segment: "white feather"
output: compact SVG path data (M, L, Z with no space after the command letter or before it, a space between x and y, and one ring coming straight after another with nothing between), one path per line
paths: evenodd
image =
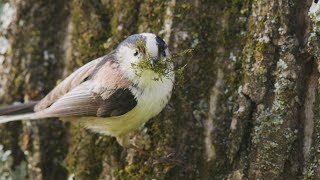
M35 119L34 116L35 118L34 114L35 115L34 113L27 113L29 114L14 115L4 116L0 116L0 124L3 123L11 122L13 121L28 120Z
M142 35L146 37L146 48L148 52L149 52L152 57L154 57L158 56L158 48L156 40L156 35L151 33L141 33Z

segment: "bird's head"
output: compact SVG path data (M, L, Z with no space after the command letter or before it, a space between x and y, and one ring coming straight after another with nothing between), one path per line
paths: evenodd
M170 54L167 45L163 39L156 35L151 33L142 33L138 34L132 35L125 39L117 48L116 53L117 59L119 62L119 66L123 72L127 75L129 79L133 80L144 81L155 81L160 80L163 78L169 78L173 79L173 64L170 60Z

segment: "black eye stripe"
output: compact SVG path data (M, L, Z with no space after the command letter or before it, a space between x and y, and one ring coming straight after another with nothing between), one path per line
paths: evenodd
M159 54L160 54L165 57L166 55L165 50L167 47L167 46L163 39L158 36L156 36L156 43L157 41L158 50Z

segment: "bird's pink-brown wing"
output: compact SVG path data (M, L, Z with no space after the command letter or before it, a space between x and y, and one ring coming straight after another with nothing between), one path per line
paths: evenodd
M100 116L104 117L121 115L132 109L137 103L129 88L130 86L130 82L126 80L118 68L118 64L112 55L109 55L90 62L72 74L67 78L51 92L37 105L36 109L37 111L36 116L40 118L45 117L59 117L82 116Z
M74 72L70 75L57 86L48 94L36 105L34 109L35 111L39 111L47 108L50 106L60 98L71 90L78 86L87 78L92 74L97 66L103 59L103 57L96 59L86 64Z

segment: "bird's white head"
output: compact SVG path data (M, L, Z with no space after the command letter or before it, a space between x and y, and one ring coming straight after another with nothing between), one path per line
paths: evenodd
M161 80L163 78L168 78L173 80L174 76L173 69L173 64L170 60L170 54L167 45L163 39L156 35L151 33L141 33L132 35L127 38L122 42L118 45L116 52L117 59L119 63L119 67L130 80L145 84L145 83L149 84L153 81Z

